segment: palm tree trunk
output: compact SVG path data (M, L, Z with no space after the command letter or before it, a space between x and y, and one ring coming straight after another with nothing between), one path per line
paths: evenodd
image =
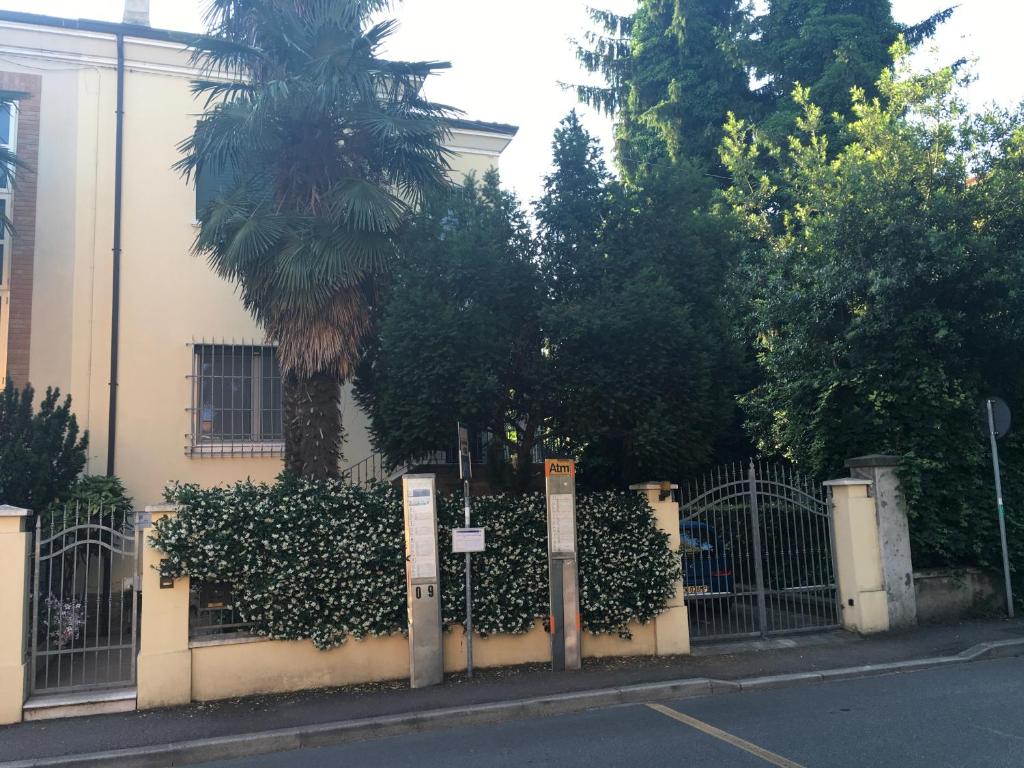
M337 478L339 474L344 432L340 407L341 381L335 372L319 372L307 377L292 373L285 376L283 390L283 404L285 455L285 471L291 475L319 479Z

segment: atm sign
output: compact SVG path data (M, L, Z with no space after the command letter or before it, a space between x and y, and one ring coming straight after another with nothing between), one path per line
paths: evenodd
M548 459L545 462L545 477L575 477L575 461L568 460Z

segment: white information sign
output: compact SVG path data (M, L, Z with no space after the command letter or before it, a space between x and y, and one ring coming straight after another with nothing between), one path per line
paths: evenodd
M434 518L433 497L431 493L429 482L410 481L408 493L410 536L410 553L413 579L436 579L437 569L437 551Z
M551 536L550 546L552 553L576 553L576 536L574 520L574 499L572 494L550 494Z
M481 528L463 528L452 530L452 553L466 553L481 552L485 551L485 529Z

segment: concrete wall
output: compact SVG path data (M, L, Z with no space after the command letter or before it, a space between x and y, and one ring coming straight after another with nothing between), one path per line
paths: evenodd
M27 646L28 631L29 549L31 538L27 528L31 520L29 511L0 505L0 615L3 619L0 623L0 725L20 722L22 718L22 706L27 697L28 687Z
M189 252L195 235L195 191L170 167L180 157L175 145L191 134L201 106L190 94L188 52L178 44L129 38L126 46L123 241L119 401L116 470L140 504L156 502L168 481L179 480L210 485L244 479L270 480L281 470L280 458L188 457L190 344L195 339L262 342L262 333L238 301L233 286L219 279ZM110 348L116 74L113 36L0 21L1 72L40 74L42 81L35 257L36 273L33 290L30 380L39 387L54 385L71 394L80 424L91 431L87 473L103 472L106 466ZM454 178L493 167L511 138L478 130L456 129L452 136ZM351 463L371 455L365 419L346 392L343 408L349 439L344 452Z
M913 577L916 596L917 617L920 622L931 623L955 622L967 618L975 618L1005 614L1005 594L1002 578L998 575L975 568L959 569L935 569L916 572Z

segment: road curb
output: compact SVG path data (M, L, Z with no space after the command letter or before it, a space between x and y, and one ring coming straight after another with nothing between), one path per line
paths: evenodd
M73 756L43 758L0 763L1 768L162 768L338 744L457 726L480 725L504 721L565 714L615 706L738 692L761 690L917 671L941 667L1024 655L1024 639L981 643L956 655L811 672L758 677L734 681L701 678L652 683L461 707L457 707L268 731Z

